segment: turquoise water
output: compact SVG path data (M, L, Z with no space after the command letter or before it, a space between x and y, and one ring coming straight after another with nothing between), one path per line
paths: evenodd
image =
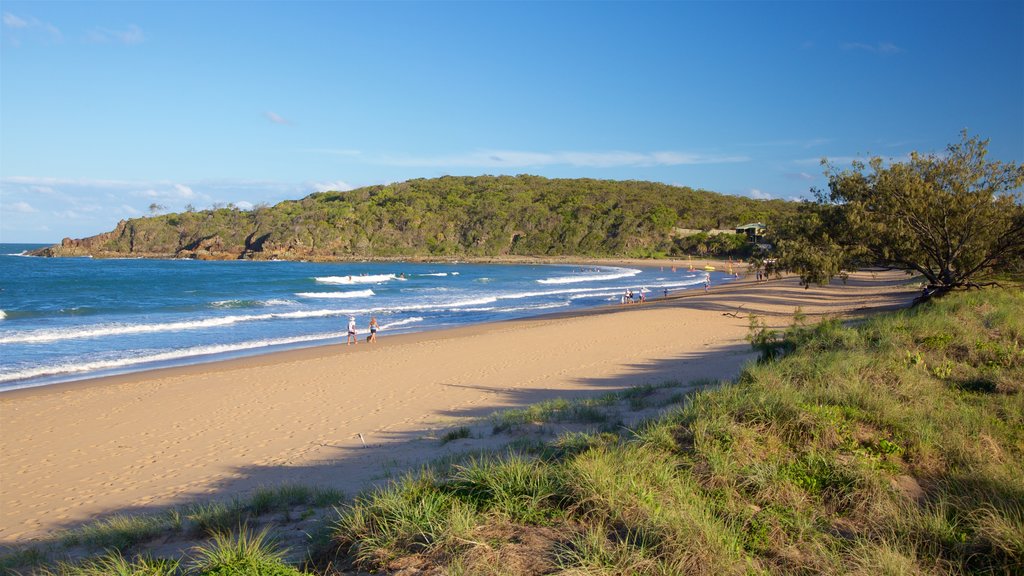
M618 303L625 289L646 290L648 298L662 297L665 290L702 289L705 273L680 270L582 265L509 265L446 263L326 263L65 258L55 259L28 257L20 254L36 245L0 244L0 391L84 378L263 353L282 349L343 342L349 316L354 316L361 333L365 334L371 316L378 318L382 343L388 335L495 321ZM711 272L712 285L730 280L725 273Z

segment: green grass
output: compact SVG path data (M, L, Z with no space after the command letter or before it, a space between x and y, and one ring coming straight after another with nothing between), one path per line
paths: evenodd
M307 508L299 512L299 517L310 517L318 509L328 509L341 503L345 497L340 491L290 484L257 488L248 498L199 503L171 509L162 513L133 515L120 514L101 519L64 533L57 540L56 555L52 545L49 551L39 546L18 550L0 557L0 573L29 573L82 575L99 574L163 574L170 564L165 562L152 562L144 558L131 561L125 559L125 555L158 538L171 535L190 536L196 538L214 538L239 530L247 532L249 524L260 515L283 512L287 521L295 507ZM106 552L77 563L62 562L53 566L52 556L59 556L60 548L69 549L74 547Z
M798 316L789 330L772 332L752 321L751 344L764 353L764 361L747 367L735 383L685 396L685 403L631 432L572 433L529 453L482 457L447 470L412 476L363 498L340 512L335 527L336 551L364 569L388 570L412 555L431 566L463 573L497 573L492 564L479 564L480 550L499 550L516 542L481 539L490 526L511 524L524 530L554 527L566 537L538 545L532 554L548 559L565 574L747 574L770 573L929 574L1007 574L1024 572L1024 313L1024 297L1019 290L957 293L908 311L870 318L851 327L833 319L811 326ZM634 408L645 408L653 390L640 388L590 401L553 401L493 416L497 431L547 422L602 421L588 412L626 401Z
M80 545L97 550L108 549L125 550L180 527L177 516L171 513L148 515L115 515L67 532L61 539L64 546L76 546Z
M440 441L442 445L460 439L471 438L471 432L469 428L465 426L453 429L447 432L441 437Z
M137 558L130 561L115 550L100 557L91 559L78 563L60 563L55 570L45 569L37 573L41 576L179 576L180 561L164 559Z
M268 539L266 529L255 534L242 527L237 533L219 533L214 535L212 543L198 548L194 551L194 557L188 573L204 576L301 576L302 572L284 563L285 552L277 547L274 542Z

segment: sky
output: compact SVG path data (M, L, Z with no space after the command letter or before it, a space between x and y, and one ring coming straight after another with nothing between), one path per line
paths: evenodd
M821 158L840 166L858 157L906 158L910 152L940 153L964 131L989 140L990 159L1024 163L1024 2L947 2L696 2L364 2L182 1L56 2L0 1L0 242L57 242L112 230L119 220L152 213L233 204L243 209L332 190L446 175L532 174L555 178L647 180L757 198L808 199L812 188L825 188Z

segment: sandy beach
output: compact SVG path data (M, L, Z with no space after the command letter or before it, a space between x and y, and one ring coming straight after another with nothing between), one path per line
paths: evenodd
M647 383L733 378L752 356L746 340L749 312L762 316L775 326L787 325L797 305L808 315L849 314L906 306L918 292L903 273L860 272L831 286L803 288L793 277L759 284L748 281L639 305L614 306L570 316L560 315L400 336L381 334L376 344L334 345L180 368L174 368L0 394L0 544L22 543L108 514L145 512L194 501L243 494L258 486L285 483L330 486L353 494L400 471L445 454L435 436L461 422L552 398L598 394Z

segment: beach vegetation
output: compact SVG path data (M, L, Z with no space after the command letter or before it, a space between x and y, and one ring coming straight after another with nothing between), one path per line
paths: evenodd
M126 550L141 543L146 542L175 528L175 516L172 512L147 515L139 515L117 514L66 532L61 538L63 546L83 546L87 548L99 550L106 549Z
M460 427L450 430L441 436L440 441L442 445L456 440L470 438L472 433L469 427L461 426Z
M875 157L866 162L854 161L848 170L825 163L829 191L816 191L817 201L805 204L781 220L773 230L779 269L798 273L804 282L824 283L850 269L865 266L884 266L923 276L931 293L941 294L956 288L977 286L999 274L1023 270L1024 256L1024 165L988 160L988 141L964 132L959 143L949 145L943 154L912 152L908 160L896 161Z
M234 533L227 532L214 534L211 542L197 547L193 552L188 572L197 576L299 576L303 573L285 562L285 552L276 545L269 537L266 529L253 533L243 526Z
M166 574L182 574L169 568L172 563L153 560L143 555L126 560L126 555L143 549L152 541L170 538L183 539L223 539L225 534L238 533L243 540L250 537L251 527L259 524L260 516L279 513L286 522L293 513L301 520L307 520L343 502L346 496L338 490L292 484L257 487L247 498L237 497L227 501L199 502L150 514L119 514L97 520L63 533L54 543L14 550L7 554L0 554L0 573L81 575L102 574L163 574L162 570L171 570ZM62 551L76 550L75 556L103 550L101 555L85 556L79 561L61 561L54 566L54 559L62 556Z
M90 558L78 563L62 562L52 569L44 568L36 573L40 576L180 576L180 561L172 559L153 559L145 556L127 560L118 550L113 550L99 557Z
M567 434L550 443L551 449L482 456L447 469L411 476L360 497L337 513L334 554L363 569L387 571L410 565L455 573L676 574L818 573L1009 574L1024 570L1024 393L1014 383L1024 381L1024 355L1019 310L1024 309L1024 294L1019 289L960 293L904 311L847 325L830 318L813 325L798 313L793 325L773 337L787 352L748 366L734 383L685 395L685 402L629 431ZM554 536L532 540L533 571L501 572L493 558L520 545L523 534L550 529ZM542 416L565 413L567 404L545 403ZM531 422L537 415L522 411L509 417L509 422ZM628 395L643 397L643 388Z

